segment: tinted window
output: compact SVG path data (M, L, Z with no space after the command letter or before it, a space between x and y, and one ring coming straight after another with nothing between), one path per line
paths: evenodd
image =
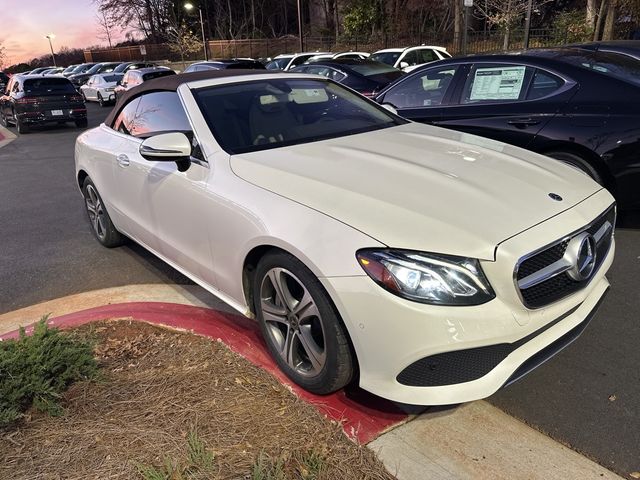
M314 55L299 55L292 61L291 66L292 67L299 65L303 63L312 57Z
M273 60L270 62L266 64L265 68L269 70L278 69L283 70L287 65L291 59L291 57L287 58L282 58Z
M50 78L44 77L40 79L27 79L24 83L24 90L27 95L40 95L66 93L75 93L75 89L71 82L63 78Z
M161 70L153 72L145 73L144 72L142 80L147 81L152 79L177 74L172 70Z
M419 63L418 58L418 51L410 51L403 57L401 61L407 63L410 67Z
M364 62L359 64L347 65L350 69L366 77L371 76L382 74L391 73L391 72L396 73L396 72L402 74L399 70L391 66L378 62Z
M533 80L527 96L527 100L533 100L547 96L553 93L561 87L565 83L562 79L550 73L537 69L535 72Z
M521 65L493 65L489 66L474 66L468 76L463 92L461 102L467 104L471 103L490 102L512 102L524 98L527 73L531 74L532 68Z
M439 58L435 52L431 49L423 49L418 51L418 63L428 63L434 61L439 60Z
M605 52L592 52L577 50L576 48L575 53L565 53L557 59L577 66L619 78L636 84L640 84L640 62L632 57L615 53Z
M141 96L134 117L128 124L128 129L131 135L144 138L160 133L176 131L189 132L191 128L182 105L176 92L154 92Z
M390 127L403 122L390 114L384 109L345 89L336 84L324 80L292 79L275 79L244 82L232 85L224 85L202 88L193 92L209 127L223 148L233 154L255 151L343 136Z
M446 66L435 69L431 69L406 80L390 90L384 98L384 103L389 103L399 109L406 108L416 108L428 106L436 106L441 104L458 68L457 66Z
M9 79L9 78L6 74L2 73L0 73L0 83L8 83Z
M371 60L381 62L393 66L399 57L402 52L384 52L372 54L369 58Z
M116 82L122 78L124 76L121 74L114 74L112 75L107 75L103 77L104 81L107 82Z
M321 75L336 81L339 82L347 76L345 74L334 69L329 67L323 66L311 66L307 68L306 73L313 74Z

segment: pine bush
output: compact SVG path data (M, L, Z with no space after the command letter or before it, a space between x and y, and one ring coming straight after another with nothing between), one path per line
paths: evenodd
M36 325L32 335L28 337L22 327L19 336L17 340L0 341L0 428L10 426L22 417L23 413L32 406L36 409L56 416L63 412L59 402L62 394L73 382L93 378L97 372L97 365L94 358L91 345L55 328L50 328L47 324L47 317L43 317Z

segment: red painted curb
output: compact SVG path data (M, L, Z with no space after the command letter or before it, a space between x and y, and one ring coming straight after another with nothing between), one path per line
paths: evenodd
M4 140L6 138L2 133L1 131L0 133L0 141Z
M68 328L103 319L130 317L135 320L187 330L223 342L232 350L276 377L280 382L291 388L295 395L311 404L330 419L342 423L345 433L351 438L363 444L371 441L393 426L404 422L408 416L392 403L354 387L325 396L314 395L293 384L280 370L270 356L263 341L257 323L241 316L204 308L177 304L153 302L134 302L98 307L50 319L49 324L53 326ZM19 332L15 331L0 336L2 340L17 337ZM25 329L31 334L33 325Z

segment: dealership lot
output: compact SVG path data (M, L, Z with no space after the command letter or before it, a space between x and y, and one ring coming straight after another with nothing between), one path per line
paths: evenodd
M191 283L190 281L139 247L131 244L115 250L105 250L92 238L73 175L73 142L78 133L77 129L68 126L47 130L37 130L14 141L0 151L0 250L3 261L0 273L0 313L72 293L111 286L144 283ZM640 406L636 400L640 394L640 375L637 368L639 359L637 319L640 313L640 300L637 294L640 231L631 227L617 230L617 256L609 275L612 287L604 304L589 327L576 343L521 381L488 399L504 410L595 459L607 467L622 474L639 470L638 450L640 445L640 433L636 427ZM89 126L95 126L105 117L108 110L89 104Z

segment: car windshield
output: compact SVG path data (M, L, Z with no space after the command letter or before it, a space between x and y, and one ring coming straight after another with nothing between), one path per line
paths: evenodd
M222 147L231 154L238 154L350 135L400 125L403 121L372 102L334 83L324 80L296 79L274 79L270 80L258 80L226 85L200 88L194 91L197 102L212 132Z
M567 51L555 58L558 60L591 70L609 75L635 84L640 86L640 61L628 56L616 53L608 52L595 52L583 50Z
M272 70L276 69L283 70L287 65L290 62L291 58L289 57L287 58L281 58L273 60L265 65L266 70Z
M72 65L64 69L62 73L70 73L76 69L78 65Z
M104 81L109 83L112 82L116 82L122 78L123 76L123 74L115 74L111 75L106 75L103 77Z
M41 79L27 79L24 83L24 90L27 95L52 95L66 93L75 93L75 88L66 78L44 77Z
M366 77L374 76L384 74L394 73L398 73L402 75L401 71L387 64L378 62L370 61L372 62L365 62L357 64L348 65L350 69Z
M379 53L375 53L370 56L369 59L375 61L387 64L393 66L399 57L402 52L381 52Z
M142 77L143 81L147 81L152 79L170 75L175 75L176 73L172 70L167 69L165 70L161 70L152 72L144 73Z

